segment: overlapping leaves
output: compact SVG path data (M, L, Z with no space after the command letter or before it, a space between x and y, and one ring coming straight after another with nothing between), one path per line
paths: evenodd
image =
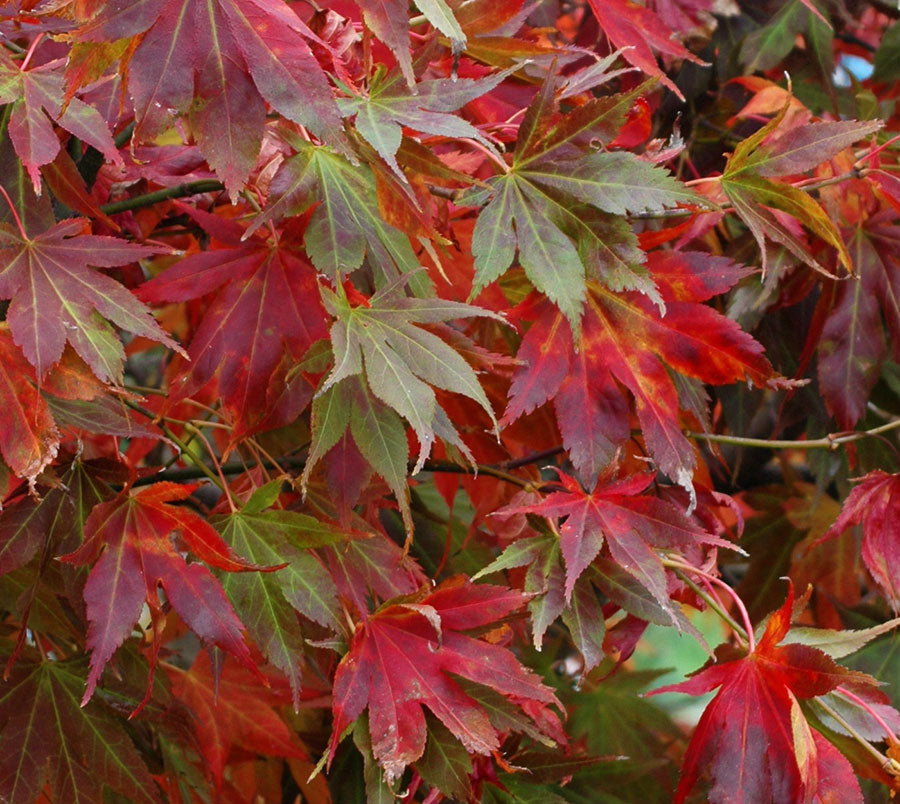
M172 125L176 114L189 114L190 123L209 164L223 180L233 196L243 187L259 152L265 123L266 103L286 118L308 127L314 133L340 148L345 141L326 75L311 51L308 41L320 41L288 5L280 0L217 0L211 3L196 3L189 0L132 0L114 5L102 4L76 35L79 42L105 43L125 38L140 37L128 60L128 85L137 117L136 137L149 140Z
M291 511L271 509L282 484L276 480L256 492L240 510L216 522L224 540L237 554L260 566L285 565L273 573L228 573L222 580L223 587L254 641L269 661L283 673L290 683L295 707L299 705L300 679L304 653L304 642L298 623L298 613L335 631L341 630L340 611L337 588L320 560L308 549L339 543L351 536L308 515Z
M74 802L102 802L104 787L129 797L137 804L159 804L161 798L147 768L119 719L96 702L80 706L85 664L80 660L71 662L20 663L3 687L0 697L0 735L6 748L0 757L0 796L11 804L32 804L47 787L54 800Z
M762 354L763 348L731 321L701 302L726 289L741 275L741 269L726 259L672 252L652 255L650 270L666 309L664 315L645 295L635 292L617 293L591 282L581 328L576 338L563 314L545 300L538 301L527 317L534 321L517 352L524 365L514 376L504 422L510 422L553 398L557 421L572 462L590 487L630 434L629 407L620 385L633 396L647 451L662 471L688 489L696 459L691 446L681 431L678 412L683 407L703 419L707 415L681 393L671 377L673 372L714 385L746 380L763 387L773 378L772 368Z
M52 162L60 151L60 143L53 129L51 119L83 141L98 149L110 161L117 163L122 161L106 123L97 109L74 97L64 102L63 62L59 60L28 70L21 69L3 50L0 54L0 104L11 104L8 133L16 152L31 178L36 194L41 192L40 168Z
M367 708L374 755L389 779L397 779L407 765L421 757L426 747L426 725L423 707L427 707L471 753L488 754L498 747L498 729L482 706L462 690L452 676L458 676L502 693L521 705L526 702L545 706L556 702L554 694L532 673L524 669L507 649L466 635L462 632L489 625L524 605L525 597L504 587L476 586L456 578L425 594L389 602L358 625L348 652L335 673L333 700L334 723L330 757L346 729Z
M147 309L123 285L93 268L125 265L161 251L158 246L143 246L115 238L88 234L89 223L81 219L66 219L34 237L5 223L0 225L0 298L11 299L7 320L14 339L41 379L61 357L67 341L101 380L117 381L121 378L124 350L116 332L107 320L130 332L161 342L170 348L179 348L160 328Z
M193 553L212 566L228 571L259 570L234 554L208 522L190 509L168 504L187 498L193 489L189 486L161 482L114 500L96 505L85 523L85 542L80 548L62 558L74 564L94 563L83 591L89 623L87 646L91 651L90 670L82 701L87 702L91 698L105 666L136 624L145 603L150 607L154 629L155 654L159 647L161 602L157 586L162 585L168 601L189 627L205 641L231 653L251 668L255 667L243 638L243 628L215 577L200 563L187 563L170 538L177 532Z
M398 415L411 425L420 445L414 471L420 470L437 437L468 451L437 399L431 386L461 394L477 402L493 420L492 409L474 371L460 354L439 337L421 325L432 325L455 319L495 315L475 306L439 299L419 299L403 294L409 278L403 276L354 307L340 285L337 294L323 288L327 309L337 318L330 332L335 365L318 390L313 412L313 441L304 474L306 479L317 461L338 442L348 426L363 456L388 483L401 505L407 527L411 531L405 488L407 445Z
M641 267L643 257L627 224L613 217L627 212L658 211L681 204L697 203L697 197L665 171L625 151L601 151L592 146L610 143L639 93L594 100L559 118L552 79L548 79L533 101L521 124L510 170L490 181L494 194L477 218L471 250L475 258L474 291L499 278L510 266L515 256L531 282L562 310L577 333L586 292L586 278L602 280L615 289L637 289L655 295Z
M834 248L840 264L851 273L853 268L850 256L838 230L821 206L807 193L783 181L773 181L772 177L802 173L813 168L853 143L881 128L881 121L860 122L856 121L824 122L789 131L770 145L764 145L765 140L779 128L789 107L790 97L772 120L738 145L729 160L722 177L722 189L754 237L760 249L763 271L768 266L765 242L767 237L783 246L797 258L823 273L829 273L788 227L773 214L772 209L780 210L795 218L814 234Z
M286 356L294 362L304 355L312 344L327 335L325 312L319 301L315 273L307 261L298 255L290 238L274 243L260 235L242 240L243 227L204 213L193 212L202 225L208 226L215 240L213 248L187 257L141 286L138 294L147 302L185 301L216 293L188 345L194 388L218 377L219 392L236 421L235 436L251 432L267 421L270 427L287 423L301 411L289 404L286 410L276 410L280 394L284 389L284 377L273 377ZM193 388L177 389L182 395Z

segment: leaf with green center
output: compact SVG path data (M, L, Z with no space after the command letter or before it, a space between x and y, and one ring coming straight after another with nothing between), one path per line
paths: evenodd
M64 104L63 60L56 60L28 70L22 70L4 51L0 56L0 104L12 104L8 127L8 133L16 152L31 178L35 193L40 193L41 187L40 168L53 162L60 150L60 143L53 129L51 120L102 153L106 159L121 166L122 161L105 120L95 108L74 97Z
M173 349L180 349L159 327L148 310L123 285L88 266L103 267L121 266L165 250L155 246L142 246L111 237L84 234L88 222L80 219L68 219L31 238L5 224L0 224L0 298L12 300L6 317L13 337L41 379L62 356L67 341L100 379L116 381L121 378L124 350L113 328L101 315L125 330L160 342Z
M350 273L360 267L366 257L381 279L392 280L401 274L415 272L421 264L404 233L384 222L378 208L375 183L370 169L364 166L355 166L341 156L324 147L311 146L300 138L285 136L298 153L282 164L272 181L268 208L255 219L245 235L249 235L266 222L302 212L318 201L307 226L304 243L308 255L315 268L333 279Z
M374 79L367 95L338 99L338 105L345 118L356 116L356 129L405 182L405 176L395 158L401 145L403 126L419 132L447 138L472 138L489 148L493 147L472 124L463 118L451 113L495 88L516 68L512 68L481 79L431 79L416 83L413 93L398 71L391 72L381 80Z
M787 213L836 250L840 262L848 272L852 272L853 265L841 235L823 208L807 193L785 182L771 181L773 177L805 172L832 157L858 140L875 132L882 126L880 121L861 122L851 121L816 123L790 130L770 144L766 144L767 139L781 126L790 103L790 97L781 110L763 127L736 147L723 172L721 184L723 190L757 242L760 250L764 273L767 266L765 241L767 237L781 244L799 259L822 273L829 273L790 229L772 213L772 208Z
M285 565L273 573L229 573L222 580L223 587L250 635L270 662L289 678L295 708L299 706L301 670L304 652L303 638L298 625L297 612L335 631L341 631L340 609L336 586L324 566L309 549L343 542L353 536L305 514L284 510L264 510L272 503L267 497L272 487L280 488L282 482L276 481L256 492L241 510L214 522L226 543L238 554L259 566Z
M499 746L498 736L485 711L450 678L451 673L494 689L520 704L543 706L557 702L554 694L532 673L524 669L507 649L464 635L461 631L483 627L513 612L525 603L523 595L501 587L476 586L457 578L413 598L386 604L357 627L349 651L336 669L333 698L334 723L329 755L331 759L343 732L364 710L368 708L374 755L390 780L399 778L406 766L422 757L426 744L425 705L471 753L488 754Z
M328 81L306 40L323 44L287 4L279 0L213 0L205 4L186 0L128 0L111 6L100 6L95 16L76 32L76 41L102 43L141 35L128 61L128 87L134 102L137 123L135 135L139 140L151 140L173 124L173 115L190 113L191 125L206 158L234 198L246 182L260 149L265 123L266 103L283 116L305 126L322 139L344 149L346 142Z
M18 665L0 691L0 737L6 749L0 754L0 797L10 804L31 804L39 798L47 785L54 801L90 804L103 801L105 787L139 804L159 804L162 800L154 781L119 719L95 702L83 706L79 704L84 681L84 661L73 662L46 661Z
M90 670L83 701L90 699L105 666L122 642L130 635L145 602L158 617L162 608L157 585L162 584L168 601L185 622L201 639L231 653L251 669L257 668L242 637L243 628L215 577L201 564L188 564L169 536L177 532L193 553L212 566L231 572L262 569L247 563L233 552L205 519L188 509L168 504L187 498L195 487L158 482L136 492L95 506L85 524L85 542L77 551L59 558L77 565L95 562L83 590L89 624L87 644L91 652Z
M452 443L463 443L437 401L432 386L466 396L479 404L496 423L491 407L474 371L456 350L419 324L435 324L451 320L479 316L500 318L491 312L462 303L436 299L418 299L404 295L403 289L410 277L404 277L383 288L359 306L351 306L341 285L340 295L323 289L327 309L337 318L330 331L336 365L320 386L313 412L313 435L310 457L304 470L304 484L318 459L336 444L348 425L363 456L388 483L400 501L406 499L406 443L398 415L408 422L419 440L419 455L413 472L420 470L437 435ZM412 524L404 508L404 517L408 530ZM361 381L356 385L345 382L353 377ZM384 405L391 416L379 412Z
M591 145L596 139L604 143L614 136L638 92L586 104L558 120L557 106L552 94L552 82L548 79L528 110L521 124L512 166L508 173L490 180L494 194L477 218L472 243L475 266L473 294L501 276L509 267L518 250L518 260L531 282L563 311L577 334L586 294L585 278L602 280L615 290L626 288L645 292L659 304L660 298L640 265L645 260L628 225L610 216L631 212L658 211L681 204L697 204L699 198L665 171L626 152L597 152Z

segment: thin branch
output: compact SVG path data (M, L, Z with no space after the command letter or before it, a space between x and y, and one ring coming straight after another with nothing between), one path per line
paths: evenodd
M156 421L158 426L170 441L176 445L184 456L190 456L189 446L157 417L153 412L146 409L129 399L123 397L124 404L152 421ZM221 478L204 463L197 461L195 467L201 473L192 476L194 480L205 476L224 492L226 491L226 485L223 477ZM168 469L153 476L146 478L140 478L132 485L143 485L163 479L171 480L166 474L175 470ZM195 432L200 432L194 428Z
M535 484L531 481L521 478L490 465L463 466L444 460L427 460L422 467L423 471L445 473L489 476L526 489L534 488ZM219 479L205 463L189 467L168 468L156 474L137 479L133 485L138 486L151 484L159 481L182 482L204 478L215 478L216 484L220 483ZM267 459L250 464L239 461L234 461L222 464L218 468L222 475L231 475L240 474L256 466L281 472L286 468L303 469L306 463L306 458L295 457L283 459L277 465ZM167 435L181 448L182 444L171 435L167 428L163 428ZM150 411L146 411L145 415L153 416ZM410 461L409 467L413 469L414 463ZM138 407L134 408L143 413Z
M193 182L181 184L119 201L104 204L100 208L105 214L113 214L125 211L147 207L166 200L212 192L217 192L225 189L224 184L216 180L205 179Z
M820 449L835 450L841 445L872 437L877 437L884 433L900 428L900 417L892 421L866 431L855 431L847 433L830 434L822 438L805 440L787 440L754 438L685 431L686 437L710 442L752 447L775 449Z
M500 464L499 468L507 470L511 470L542 461L557 456L565 451L565 447L560 445L555 447L528 455L521 458Z

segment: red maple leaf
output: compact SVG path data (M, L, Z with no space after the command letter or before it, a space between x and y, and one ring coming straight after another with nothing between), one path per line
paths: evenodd
M818 697L847 682L876 684L874 679L836 664L827 654L816 648L799 644L779 645L789 631L795 595L791 584L785 604L772 615L758 644L745 656L726 644L716 651L717 660L686 681L657 689L649 693L676 692L698 695L720 688L698 722L685 758L674 804L681 804L704 774L711 782L708 800L713 804L753 804L764 801L779 804L793 804L800 801L839 801L863 804L850 764L820 736L810 731L797 700ZM834 799L835 790L842 798Z
M156 246L142 246L116 238L86 234L90 222L75 218L61 221L37 236L30 237L21 226L17 229L4 222L0 228L0 299L11 299L7 320L14 339L41 379L61 357L67 340L100 379L116 381L121 376L124 350L114 329L101 315L125 330L160 342L171 348L179 348L162 330L147 309L121 284L88 266L103 267L121 266L166 250Z
M197 487L158 481L151 486L95 506L84 524L85 541L79 549L60 558L75 564L95 563L85 584L84 595L89 623L87 645L91 652L90 669L83 701L90 700L104 667L137 623L145 600L157 624L162 605L157 586L162 584L167 600L190 628L202 639L231 653L252 670L256 667L243 640L243 626L235 614L218 580L201 564L186 562L171 536L177 532L193 553L211 566L230 571L259 569L236 556L207 521L189 509L168 504L188 497Z
M0 407L4 411L0 421L0 455L15 475L33 480L55 458L59 446L60 436L47 403L33 383L35 379L34 371L12 339L6 324L0 326Z
M471 753L488 754L499 747L498 732L483 708L465 693L451 677L451 673L499 691L523 707L558 703L552 691L533 673L525 669L507 649L459 632L487 626L521 607L528 599L516 591L497 586L473 585L460 576L447 581L425 595L400 598L385 605L357 626L349 650L337 668L333 690L334 726L329 754L332 758L345 729L368 707L373 753L389 779L397 778L408 764L422 757L426 741L425 705Z
M690 52L673 36L674 32L650 9L632 0L589 0L589 4L601 28L615 46L622 49L622 57L649 75L657 77L683 100L682 92L660 69L653 50L678 59L685 59L700 64L706 64Z
M844 503L840 514L832 525L819 541L838 536L853 525L860 524L863 531L861 555L869 572L885 593L896 610L900 605L900 503L900 475L887 473L881 470L875 470L866 475L850 493Z
M308 756L302 745L273 707L290 704L291 691L283 680L266 677L267 686L260 685L258 675L231 661L226 661L220 673L215 673L206 651L200 651L188 672L170 665L164 666L171 679L174 694L189 707L194 716L193 727L206 764L217 788L221 786L226 763L236 747L257 754L304 759Z
M593 492L587 493L574 478L557 469L564 490L551 493L538 504L501 509L500 513L537 513L549 519L566 518L560 528L560 547L566 566L565 596L568 601L577 580L598 554L605 543L613 560L649 590L664 608L669 609L670 604L663 564L654 549L685 549L702 543L734 549L733 545L705 531L673 504L654 496L644 494L654 481L655 473L641 473L616 481L609 472L601 477Z
M689 397L684 403L671 375L675 373L717 386L744 380L764 387L775 376L761 346L733 322L702 302L727 290L744 272L728 259L690 253L656 252L650 255L650 271L666 309L663 313L644 293L615 292L591 282L579 342L573 341L571 328L561 311L547 300L526 301L519 311L533 322L516 355L525 364L512 379L509 404L503 420L506 424L553 398L557 421L572 462L583 477L591 483L630 436L629 408L622 386L631 393L647 447L661 471L688 489L696 461L692 446L682 433L678 413L680 408L694 409Z
M173 115L190 112L191 127L209 164L224 181L233 197L242 188L258 155L266 119L266 102L283 116L305 126L334 145L346 143L327 78L307 43L308 39L328 48L282 0L216 0L207 4L185 0L129 0L114 4L101 4L97 13L76 35L81 42L105 42L141 35L126 72L138 123L135 134L139 140L151 139L174 123Z
M294 242L284 236L275 244L258 234L242 242L243 227L201 211L189 211L224 246L187 257L170 269L139 287L138 295L147 302L180 302L215 293L204 309L204 315L190 343L192 387L178 389L179 394L189 393L217 376L219 392L238 425L234 437L252 432L271 412L285 382L273 383L275 373L286 353L299 360L313 342L328 335L325 310L321 305L314 268L297 254ZM265 420L269 428L287 423L301 411L293 410L281 420Z

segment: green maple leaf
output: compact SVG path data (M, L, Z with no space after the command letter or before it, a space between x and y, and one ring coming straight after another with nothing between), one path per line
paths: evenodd
M657 211L680 204L696 204L699 198L665 171L627 152L606 152L595 150L594 143L608 144L613 139L639 91L591 102L554 122L559 117L551 80L547 82L530 106L520 127L516 150L509 171L489 181L495 191L477 219L471 244L476 266L473 294L499 277L510 267L516 254L527 277L561 309L577 332L586 295L586 277L599 279L615 290L639 290L662 304L651 281L642 267L643 257L629 226L615 217L631 212ZM472 202L483 200L484 190L469 196Z
M313 146L295 135L285 132L285 138L298 152L284 162L273 179L270 192L271 201L264 212L254 220L245 237L267 222L303 212L319 201L311 216L303 239L306 252L316 269L332 278L355 271L367 258L380 280L393 279L402 274L416 271L421 265L406 235L384 221L378 208L374 178L369 167L353 164L327 147ZM423 274L413 280L420 285L428 282Z
M280 492L282 481L273 481L257 491L241 510L215 522L224 539L236 552L254 563L285 566L272 573L225 574L222 585L254 640L269 660L285 674L291 684L295 706L299 705L300 673L304 645L297 621L297 612L335 631L341 630L340 611L336 586L319 560L309 549L338 543L352 536L307 515L287 510L269 510Z
M395 157L401 145L404 126L423 133L452 138L472 138L492 149L491 143L469 121L451 113L495 88L517 67L513 67L482 79L436 79L419 82L412 92L399 71L393 71L382 78L378 74L373 80L367 96L354 96L337 100L343 117L356 116L356 129L405 182L405 177Z
M783 246L796 257L821 273L831 275L810 252L809 248L770 211L776 209L791 215L819 238L835 249L839 261L848 272L852 272L852 261L839 231L824 209L806 192L783 181L773 181L773 177L806 172L835 155L848 146L882 127L881 121L846 121L817 123L789 130L773 143L765 144L770 136L781 126L790 104L789 96L783 107L768 123L738 145L729 159L721 179L721 186L736 212L746 225L759 246L763 271L767 269L766 237Z
M477 316L500 317L480 308L450 300L411 298L402 292L411 277L405 276L384 287L360 306L351 306L341 285L336 293L323 289L325 305L336 318L330 333L336 365L320 387L313 408L313 439L303 477L304 484L316 462L335 445L348 427L363 456L386 481L397 496L408 530L412 525L406 501L407 444L401 417L414 429L420 445L414 471L420 470L437 436L469 453L437 399L432 386L469 397L482 407L497 426L493 411L473 369L455 350L435 334L417 324L436 324L451 320Z

